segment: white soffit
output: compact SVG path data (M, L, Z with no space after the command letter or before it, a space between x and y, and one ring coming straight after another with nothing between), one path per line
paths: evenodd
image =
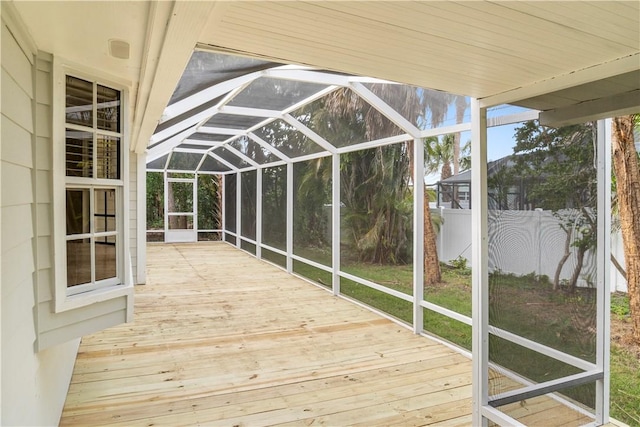
M511 101L517 100L519 90L585 69L591 69L590 78L596 80L618 74L614 66L605 67L599 76L597 67L631 57L631 61L621 63L619 74L629 72L628 62L635 62L640 69L640 2L528 2L382 2L222 2L218 4L201 37L201 42L241 53L248 53L285 62L290 62L356 74L365 75L481 98L486 98L512 92ZM550 91L568 87L545 84L545 88ZM540 94L526 92L529 97Z
M146 24L151 2L75 1L15 1L14 5L28 28L39 50L51 53L78 64L89 66L134 83L139 79L146 33ZM109 54L109 39L126 41L130 46L130 59L118 59Z

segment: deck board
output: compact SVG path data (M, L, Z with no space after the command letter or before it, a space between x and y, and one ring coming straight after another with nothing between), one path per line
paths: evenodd
M430 339L414 335L411 331L374 313L324 291L222 243L154 245L148 246L148 285L136 287L135 322L83 337L61 421L62 426L81 425L141 426L210 425L250 426L267 425L353 425L370 426L469 425L471 421L471 360ZM531 405L525 416L532 425L560 417L578 424L585 419L547 399L546 405Z

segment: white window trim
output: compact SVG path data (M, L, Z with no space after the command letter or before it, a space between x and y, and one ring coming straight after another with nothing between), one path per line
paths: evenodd
M54 56L53 60L52 117L52 183L54 270L55 278L54 287L55 313L62 312L123 296L133 297L133 280L131 274L129 200L129 158L131 142L129 121L131 82L107 74L103 72ZM82 293L71 294L67 288L66 255L66 210L65 193L66 187L65 158L65 137L66 119L64 101L66 78L67 74L105 85L121 91L122 138L121 143L122 176L117 185L122 185L122 218L119 224L122 228L122 251L117 255L122 257L122 266L120 272L122 279L121 284L102 287ZM100 185L99 181L94 183Z

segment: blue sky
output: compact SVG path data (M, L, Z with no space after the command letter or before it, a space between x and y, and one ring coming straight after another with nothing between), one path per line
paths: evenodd
M515 129L522 124L517 123L515 124L505 125L497 127L492 127L487 130L487 157L489 161L496 160L508 155L513 154L513 147L515 143L514 137ZM488 117L493 117L518 113L526 110L519 107L504 105L488 111ZM432 184L440 180L439 173L425 176L425 184ZM463 132L461 135L461 144L464 144L472 138L470 132ZM446 115L449 117L455 117L455 111L451 111ZM467 116L466 120L470 120Z

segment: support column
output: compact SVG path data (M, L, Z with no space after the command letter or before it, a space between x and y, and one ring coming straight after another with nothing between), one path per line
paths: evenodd
M242 197L241 190L242 189L241 182L241 173L237 171L236 178L237 176L236 183L236 243L236 247L241 249L241 232L242 206L241 201Z
M168 216L169 203L168 198L169 200L168 178L168 174L166 170L163 170L163 180L164 202L164 241L167 242L167 237L169 226L169 214Z
M423 329L423 309L420 302L423 300L424 288L424 213L425 203L429 203L425 199L424 170L424 144L421 139L417 138L413 142L413 162L414 166L413 175L413 330L415 334L420 334Z
M332 289L333 295L340 295L340 278L339 274L340 268L340 242L341 230L340 217L341 219L340 207L341 203L340 196L340 154L333 154L332 157Z
M471 139L472 143L471 152L471 175L472 213L472 350L473 357L472 384L472 425L477 426L487 426L487 419L482 416L482 407L488 405L488 323L489 308L488 269L488 219L487 188L487 131L486 108L481 108L477 99L471 99Z
M611 119L597 121L597 143L596 147L597 165L597 231L597 296L596 363L598 369L604 373L603 379L596 382L596 393L595 412L597 425L607 424L609 420L610 390L610 342L608 335L610 328L610 281L611 223L610 206L611 196Z
M287 254L286 259L286 268L288 273L293 273L293 260L291 256L293 252L293 207L294 199L293 194L294 190L293 173L293 163L287 163L287 181L286 224L286 250Z
M226 195L226 175L221 175L222 178L220 182L219 182L222 187L221 191L217 193L221 195L221 199L219 205L221 209L220 216L220 221L219 223L222 230L221 235L221 241L226 242L226 201L225 203Z
M198 204L198 194L199 176L197 172L194 174L193 189L192 187L193 193L193 204L192 208L193 218L193 228L196 234L196 243L198 240L199 233L198 218L198 211L199 213Z
M263 169L259 167L256 172L256 234L255 238L256 242L256 257L261 260L262 225L262 185Z
M142 284L146 283L146 251L147 231L146 204L146 156L142 154L129 153L137 156L137 176L136 187L137 204L136 208L137 212L137 245L136 284Z

